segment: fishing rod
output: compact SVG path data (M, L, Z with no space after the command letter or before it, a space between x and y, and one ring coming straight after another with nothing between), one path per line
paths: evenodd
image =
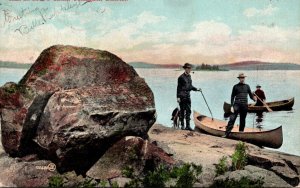
M201 89L200 91L207 106L211 115L213 121L213 119L214 119L210 108L206 100L206 98L205 98L203 93Z

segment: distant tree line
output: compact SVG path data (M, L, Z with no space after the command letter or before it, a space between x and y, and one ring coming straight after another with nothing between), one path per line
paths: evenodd
M197 70L223 70L221 69L220 69L218 65L211 65L202 63L201 65L198 65L194 68Z
M19 68L24 69L31 68L29 67L33 64L24 63L8 62L4 61L0 61L0 67L5 68Z

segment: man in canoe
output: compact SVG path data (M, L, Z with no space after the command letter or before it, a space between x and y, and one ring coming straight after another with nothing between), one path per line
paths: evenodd
M248 94L252 100L256 101L256 95L255 97L251 91L251 90L249 85L245 83L245 78L246 76L242 73L240 73L237 78L239 79L239 83L235 85L234 86L232 90L231 99L231 112L234 113L230 115L230 118L228 123L226 127L226 131L224 136L222 137L228 137L230 133L233 128L235 121L239 113L240 115L240 120L239 131L243 133L245 126L245 120L247 115L248 105Z
M185 63L183 67L184 68L184 72L183 74L179 76L178 80L177 91L177 103L178 101L180 107L180 111L179 118L181 126L181 130L182 129L193 131L192 130L190 126L191 104L190 90L191 91L201 91L200 87L199 89L198 89L192 85L192 81L190 73L191 73L192 65L188 63ZM186 121L186 128L184 125L184 118Z
M260 100L257 100L255 106L263 106L264 104L260 101L262 100L263 102L264 100L264 103L266 99L264 91L262 90L260 85L258 84L256 87L256 89L255 93L257 97L259 97L261 100Z

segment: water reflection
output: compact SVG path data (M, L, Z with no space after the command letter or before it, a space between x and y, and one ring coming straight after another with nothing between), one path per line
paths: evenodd
M255 116L256 123L256 127L260 129L262 129L263 125L263 115L264 117L263 112L257 112Z

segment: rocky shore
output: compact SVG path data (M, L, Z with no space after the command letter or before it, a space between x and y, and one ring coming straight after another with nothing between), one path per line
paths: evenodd
M153 93L142 77L141 79L134 69L115 55L105 51L79 47L57 45L45 49L30 69L18 83L9 82L0 88L0 112L1 134L0 157L0 186L37 187L53 186L58 188L63 186L70 187L137 187L144 186L148 187L177 186L217 187L227 183L231 185L238 183L268 187L287 187L299 185L300 157L260 148L253 145L191 131L177 130L153 123L157 120ZM244 160L241 166L237 168L231 164L240 159ZM237 152L241 152L245 156L239 156ZM238 145L243 147L238 151Z
M175 130L161 125L155 124L148 133L151 140L156 143L176 160L181 160L185 162L193 162L197 164L201 164L203 167L203 172L200 186L210 186L213 182L215 178L215 166L223 156L227 156L229 158L233 154L238 141L209 135L202 133L179 130ZM265 174L267 170L270 175L265 177L266 184L263 186L270 187L280 187L295 186L299 185L300 157L280 152L260 148L251 144L246 144L248 149L247 151L248 155L248 165L257 167L261 174ZM252 172L251 170L242 172L245 176L250 176Z
M203 167L203 171L194 186L199 187L209 187L218 179L249 177L257 178L262 176L264 180L264 187L290 187L299 186L300 157L280 152L260 148L250 144L246 144L248 149L248 163L244 170L232 171L218 177L215 170L216 165L223 156L227 156L229 160L233 152L238 141L211 136L202 133L180 130L176 130L158 124L154 124L148 133L149 136L148 141L138 137L126 137L113 147L104 155L100 159L87 173L87 176L77 175L74 171L62 174L66 179L75 183L70 185L76 185L76 183L84 182L86 178L92 178L95 182L98 180L107 180L107 186L111 182L117 182L119 186L123 186L132 179L123 176L121 171L123 167L129 163L128 154L130 154L130 148L123 150L127 146L138 146L138 151L143 153L143 157L135 160L141 162L145 162L145 155L149 158L156 158L158 163L170 164L181 163L194 163ZM47 166L53 162L45 160L41 160L32 155L21 158L13 158L8 156L1 147L0 152L0 177L2 186L34 186L47 185L50 177L60 175L56 170L53 171L38 169L37 166ZM139 168L144 167L144 164L135 164ZM148 149L144 150L147 144Z

